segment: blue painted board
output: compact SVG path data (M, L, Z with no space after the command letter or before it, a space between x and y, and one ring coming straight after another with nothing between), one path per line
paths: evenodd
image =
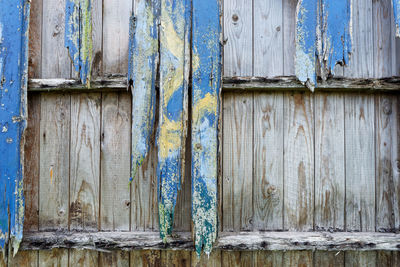
M192 47L192 70L193 74L192 83L192 217L196 251L199 256L203 249L206 254L210 254L217 235L217 188L218 166L218 132L220 101L221 79L221 48L220 39L221 35L220 16L220 8L218 0L193 0Z
M183 176L183 167L185 152L187 116L187 92L188 88L187 84L188 74L188 49L190 21L190 7L188 0L161 0L160 29L160 102L159 125L157 135L158 159L157 175L158 179L158 197L159 213L160 235L163 240L166 241L166 237L172 233L174 214L178 192L180 190Z
M131 16L130 23L129 52L128 77L128 82L132 89L132 156L131 175L130 182L136 177L138 169L149 152L155 117L156 93L156 83L158 56L158 25L160 10L160 0L138 0L136 3L136 14Z
M28 62L27 58L28 48L28 32L30 1L26 0L19 0L9 1L1 0L0 3L0 156L0 187L1 191L0 204L0 246L3 251L8 247L12 247L15 254L18 250L23 231L24 202L23 193L23 135L26 125L26 104L27 70Z
M78 73L82 83L90 87L90 82L92 62L92 51L93 47L92 38L92 10L91 0L66 0L65 29L65 45L68 49L75 71Z
M400 0L391 0L393 1L394 17L396 25L396 36L399 37L400 37Z

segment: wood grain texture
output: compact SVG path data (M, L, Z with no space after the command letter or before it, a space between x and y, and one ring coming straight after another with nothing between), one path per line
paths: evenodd
M105 230L130 231L130 204L131 206L129 181L130 173L130 164L131 152L129 142L131 135L131 96L127 93L111 93L102 95L101 142L101 160L100 164L101 168L100 213L100 220L101 230Z
M94 266L99 266L99 252L90 250L69 250L69 266L79 267Z
M374 97L371 95L345 95L345 132L346 178L346 230L371 231L375 231L375 140L374 107Z
M97 266L104 267L129 267L130 265L130 252L124 251L114 251L110 253L99 253L98 260L99 265Z
M283 67L285 76L290 76L295 74L295 42L296 17L297 0L282 0L283 14L283 47L284 51L283 56Z
M283 266L283 258L284 254L283 252L263 251L254 251L253 254L254 262L253 266L260 267L266 267Z
M237 76L253 76L253 48L252 50L253 42L253 19L252 4L247 0L232 0L230 1L224 1L223 11L224 9L224 40L225 44L224 49L224 68L223 75L228 77Z
M103 33L104 31L103 20L104 22L103 15L105 11L104 9L103 11L104 5L103 1L93 0L95 1L91 1L92 9L92 60L91 64L92 66L91 71L91 75L92 79L98 77L102 75L102 54L104 50L103 47ZM131 1L126 1L129 2Z
M130 252L130 266L133 267L141 267L139 266L146 267L161 267L161 251L157 250L144 250L142 251L134 251Z
M352 52L349 63L349 66L344 68L344 77L362 78L373 77L374 71L374 54L373 30L372 7L372 1L358 0L351 0L351 25L352 32L350 33L352 37Z
M285 253L284 256L283 262L283 266L300 266L309 267L313 266L313 252L311 251L291 251Z
M98 230L99 222L100 180L100 124L101 94L80 94L71 96L71 136L70 159L70 229L77 230Z
M375 251L368 252L350 251L345 253L345 266L348 267L360 267L364 266L373 267L377 265L377 255Z
M37 251L19 251L14 257L10 257L8 260L8 266L11 267L38 267L38 258L39 252ZM4 262L3 261L3 260L0 256L0 261ZM0 267L1 265L3 267L2 263L0 263Z
M221 250L217 250L215 249L210 253L212 254L208 255L204 253L199 257L198 258L197 253L193 252L192 251L191 258L191 266L194 267L221 267L222 265L222 254Z
M25 204L24 227L24 231L30 231L39 230L39 200L40 158L40 120L41 110L40 101L41 99L40 94L31 94L28 99L28 122L25 134L24 166L24 190Z
M336 252L315 251L313 256L314 258L314 266L338 267L342 266L344 267L345 261L345 253L341 251L337 252Z
M68 229L68 218L69 208L68 197L69 193L70 159L69 151L70 147L70 115L71 108L70 103L71 99L70 95L58 94L41 94L41 100L40 131L40 183L39 192L39 230Z
M223 220L222 225L223 231L233 231L248 230L252 229L253 206L252 199L252 185L253 171L252 167L253 143L253 93L247 93L245 94L228 94L224 95L223 112L223 193L222 197L223 205Z
M253 254L252 252L242 251L223 251L222 254L222 267L238 266L242 267L251 266L253 265Z
M102 60L104 74L126 74L128 70L128 55L129 33L129 19L131 15L133 7L133 1L121 1L105 0L103 4L104 8L103 15L103 47L102 54L96 55L95 53L94 59L99 56L100 63Z
M314 195L313 197L314 187L314 113L313 95L306 93L285 93L284 102L285 111L284 118L284 164L285 168L284 179L284 229L304 231L313 229Z
M283 21L282 12L278 12L283 10L283 1L269 0L253 0L254 12L253 16L254 24L254 64L254 71L253 76L271 77L284 75L284 71L283 66L284 66L283 55L284 50L283 39Z
M400 152L400 97L397 95L386 95L380 94L375 96L375 100L376 150L375 160L376 164L376 230L381 231L398 231L400 227L400 166L399 162Z
M284 145L283 132L283 126L284 122L283 117L284 112L283 101L283 93L278 93L264 94L254 93L254 141L253 164L254 168L253 189L253 207L254 213L253 222L255 230L283 230L283 174L284 170L283 161L283 149Z
M161 251L161 266L170 267L177 267L175 266L184 267L190 267L191 265L191 252L189 251L183 251L163 250L165 251Z
M41 78L41 60L42 60L41 56L42 50L41 51L42 41L42 30L43 0L37 0L31 2L30 14L29 31L29 49L28 70L28 74L29 78Z
M39 267L56 266L68 266L69 261L68 260L69 254L69 250L65 249L52 249L54 250L46 251L39 251L39 257L38 264L39 262Z
M65 12L66 0L43 0L42 40L41 55L41 78L70 78L71 72L71 62L68 54L68 50L64 47L65 25Z
M344 230L345 206L345 145L344 112L344 94L321 93L315 95L315 192L315 209L314 213L315 221L315 230Z

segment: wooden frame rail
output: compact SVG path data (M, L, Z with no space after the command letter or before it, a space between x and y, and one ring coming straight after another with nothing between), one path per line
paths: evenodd
M239 233L221 233L215 245L215 249L228 250L245 250L249 251L258 250L290 251L305 250L346 251L350 250L365 251L387 250L388 251L400 251L400 234L390 233L366 232L336 232L332 233L328 232L243 232ZM194 249L191 233L187 232L179 233L175 233L173 237L169 238L168 243L164 244L160 238L158 232L48 232L31 232L25 233L21 247L24 250L44 250L56 248L65 248L88 249L101 251L120 250L146 250L153 249L192 250Z
M28 91L33 92L37 91L41 92L50 91L88 91L92 92L105 91L118 91L127 90L127 79L123 76L111 76L106 78L96 79L91 82L90 90L77 79L29 79ZM245 90L266 91L283 90L308 91L309 89L303 85L292 75L287 77L264 78L256 77L235 77L223 79L223 90L228 91L241 91ZM320 80L316 91L356 91L371 92L400 91L400 77L390 77L392 78L372 79L359 79L337 78L333 78L324 82Z

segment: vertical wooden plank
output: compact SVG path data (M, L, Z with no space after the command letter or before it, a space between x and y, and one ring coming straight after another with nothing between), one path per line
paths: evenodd
M100 220L101 230L122 231L129 231L130 223L130 189L128 185L128 180L130 176L130 157L131 153L129 143L131 132L131 96L127 93L107 93L102 95L101 150L101 181Z
M182 267L190 267L191 265L191 253L190 251L180 250L176 251L168 250L165 250L161 251L161 266L166 267L173 267L177 266Z
M225 44L224 49L224 76L228 77L237 76L253 76L253 20L252 1L244 0L231 0L229 1L224 1L224 40Z
M99 260L99 265L97 266L104 267L111 267L109 266L118 267L129 267L130 265L130 253L126 251L111 251L113 252L103 253L99 253L99 257L98 262Z
M202 250L209 255L217 236L218 224L217 209L218 173L218 147L219 143L218 139L221 85L221 45L220 6L218 0L209 1L193 1L192 49L194 52L192 58L193 73L192 84L192 216L195 247L199 256Z
M252 157L253 153L253 93L237 94L231 93L224 95L223 112L223 187L223 231L231 231L252 230L251 220L253 216L252 205L252 180L253 172L252 167L253 161Z
M364 266L372 267L376 266L377 254L377 252L373 251L366 252L356 251L348 251L346 252L345 253L345 266L348 267L366 267Z
M154 250L150 250L146 251L147 250L143 250L139 251L134 251L130 252L131 257L130 258L130 266L133 267L141 267L139 266L146 267L161 267L161 251Z
M283 262L284 262L283 266L288 267L296 266L309 267L313 266L313 252L311 251L289 251L284 253L284 258Z
M79 267L94 266L99 266L99 256L98 258L99 253L97 251L87 250L70 250L69 257L69 266Z
M345 266L345 252L337 252L315 251L314 256L314 266L318 266L335 267Z
M103 11L103 1L95 0L91 0L92 14L92 56L93 54L91 63L92 67L91 70L91 74L92 78L96 78L102 75L102 68L103 34ZM127 29L129 27L128 20L126 20L124 25ZM128 40L128 34L126 38ZM127 47L125 51L127 51ZM129 2L131 1L126 1Z
M224 267L237 266L243 267L252 266L253 264L253 252L245 251L223 251L222 254L222 266Z
M283 65L284 67L283 54L284 49L283 42L283 24L282 17L283 1L269 0L253 0L254 10L253 18L254 22L254 71L253 76L272 77L277 76L281 76L284 74Z
M298 0L282 0L283 2L283 47L284 51L283 56L283 65L284 63L283 70L285 76L290 76L295 75L295 55L296 51L295 44L296 20L296 9Z
M98 230L99 222L99 201L100 197L99 192L100 152L100 121L101 95L96 93L91 94L76 94L71 96L71 136L70 161L70 230Z
M42 44L41 55L42 68L41 73L42 78L69 78L71 73L71 66L68 51L64 46L65 26L65 12L66 0L43 0Z
M355 78L368 78L373 76L374 68L373 62L374 57L373 46L373 29L372 25L373 21L372 16L372 0L351 0L351 16L352 20L351 22L352 34L351 32L352 40L352 54L349 62L349 66L345 67L344 74L346 77Z
M39 267L58 266L68 266L68 250L66 249L52 249L54 250L46 251L39 251L39 257L38 264L39 262Z
M8 266L13 267L37 267L38 265L38 256L39 252L37 251L19 251L14 257L10 257L8 262ZM2 259L0 256L0 261L2 261ZM0 263L0 266L2 266L2 263Z
M284 98L284 158L285 173L284 176L284 229L306 231L313 229L314 196L314 112L313 95L306 93L285 93Z
M253 251L254 262L253 266L258 267L267 267L282 266L283 264L283 257L284 253L283 252L263 251L255 251L254 253Z
M395 55L393 54L392 45L394 45L394 41L391 37L396 34L392 30L392 5L391 0L373 0L372 3L373 33L374 68L374 72L373 76L377 78L386 77L392 76L393 70L392 71L393 64L392 60L395 60Z
M344 109L344 98L343 94L321 93L315 94L315 209L314 213L315 219L315 230L335 230L344 231L345 195L345 160Z
M388 251L377 251L376 265L380 267L394 267L396 262L395 255L396 252Z
M221 267L222 265L222 254L221 250L213 250L210 255L204 254L202 254L199 258L197 254L198 253L192 252L191 257L191 266L194 267Z
M48 94L42 93L41 98L40 133L40 168L39 207L39 229L42 230L68 229L68 221L69 205L68 201L69 189L69 173L70 125L70 95L58 94Z
M43 0L37 0L31 2L31 8L30 13L31 13L29 25L29 49L28 78L41 78L41 57L42 49L41 51L42 41L42 22Z
M166 0L161 1L160 30L160 95L159 126L157 134L158 158L158 163L157 172L159 191L159 207L160 235L165 240L166 236L172 233L173 222L177 196L178 191L181 189L182 175L182 163L184 162L186 138L187 112L186 99L187 95L185 77L185 59L186 23L188 8L185 0Z
M105 0L103 4L104 8L103 21L103 51L99 55L99 60L103 62L103 66L104 74L126 74L128 70L128 61L126 60L128 57L129 31L129 19L131 15L132 7L132 1L123 1ZM139 13L137 19L139 23L142 18ZM94 59L96 62L96 53Z
M398 231L400 226L400 168L399 164L400 148L400 98L398 95L384 94L375 95L375 110L376 132L376 202L376 229L379 231Z
M40 164L40 119L41 109L40 94L30 94L28 100L28 123L25 134L24 175L24 188L25 206L24 227L24 231L32 231L39 230L39 182L40 172L39 168Z
M375 231L375 152L374 95L362 95L350 94L345 96L345 144L346 166L346 224L347 230L370 231Z
M284 142L283 135L283 93L273 93L271 94L254 94L254 152L253 157L254 163L253 194L253 202L254 216L253 221L255 230L283 230L283 162L283 146Z

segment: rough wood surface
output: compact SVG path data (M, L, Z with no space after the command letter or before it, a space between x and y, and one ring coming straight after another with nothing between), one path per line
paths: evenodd
M177 266L182 267L190 267L191 265L191 255L190 251L180 250L182 251L165 250L161 252L161 266L169 267L173 267Z
M70 157L70 208L69 212L70 224L70 229L79 230L98 230L99 222L99 206L100 196L99 192L100 188L99 184L100 172L100 120L101 98L101 94L81 94L71 96L71 134Z
M161 251L153 250L145 250L139 251L131 251L130 254L130 266L133 267L137 266L150 267L150 266L155 267L161 267Z
M39 251L38 265L39 267L56 266L68 266L69 250L65 249L54 249L50 251Z
M253 164L254 168L253 189L253 208L254 212L253 223L255 230L283 230L283 175L284 171L283 152L284 139L283 126L284 122L283 117L284 113L283 100L283 93L262 94L254 93L254 135Z
M100 252L98 258L98 266L103 267L111 266L114 267L129 267L130 259L130 253L126 251L114 251L110 253L106 252ZM137 263L139 262L134 262L135 266L141 266Z
M37 0L31 2L31 8L30 13L31 13L29 25L29 49L28 70L28 74L29 78L41 78L42 62L41 54L42 52L41 46L42 38L43 2L43 0Z

